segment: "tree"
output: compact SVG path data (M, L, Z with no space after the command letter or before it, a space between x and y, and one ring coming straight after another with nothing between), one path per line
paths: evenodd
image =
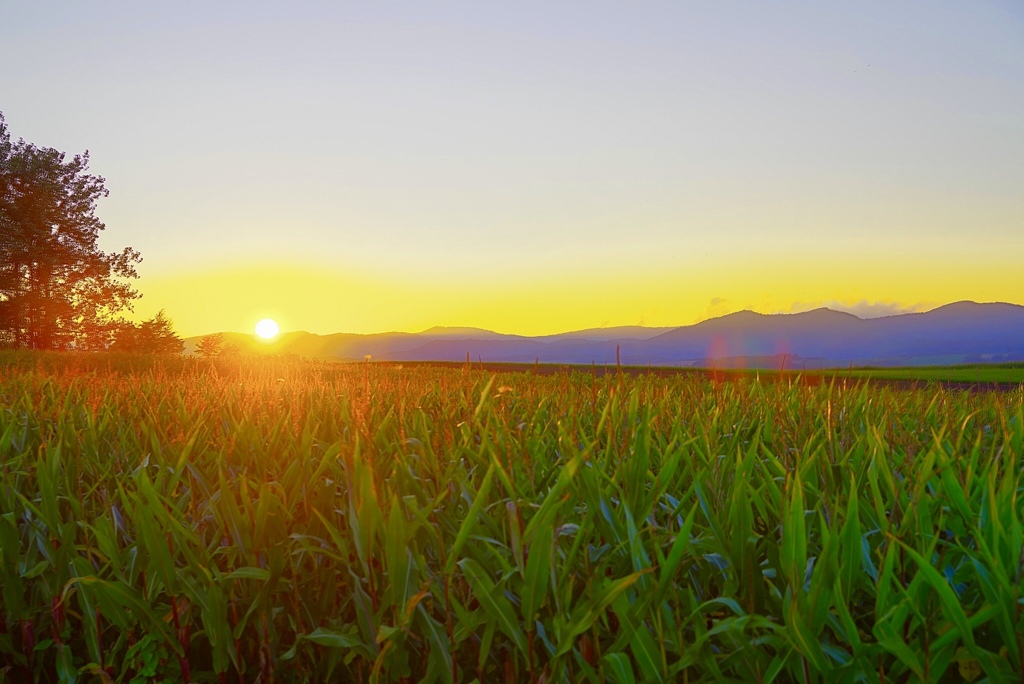
M181 354L184 350L184 343L173 330L173 323L166 315L164 310L160 310L154 317L137 325L129 322L123 322L118 326L114 335L112 350L140 353L167 354Z
M197 353L204 358L210 358L220 356L224 347L224 336L222 332L203 336L199 341L196 348Z
M226 343L224 333L215 333L203 337L199 341L196 347L196 351L202 358L227 357L236 357L242 355L242 348L236 343Z
M21 139L12 141L3 116L0 112L0 345L35 349L106 348L118 327L124 323L120 316L139 295L128 281L138 277L134 266L142 261L139 253L129 247L118 253L104 253L96 242L105 225L95 216L96 200L108 194L102 177L88 174L89 151L68 160L64 153L52 148L38 147Z

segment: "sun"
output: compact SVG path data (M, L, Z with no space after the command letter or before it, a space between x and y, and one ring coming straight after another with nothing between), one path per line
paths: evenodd
M273 319L265 318L256 323L255 330L255 334L262 339L269 340L277 336L280 331L280 327Z

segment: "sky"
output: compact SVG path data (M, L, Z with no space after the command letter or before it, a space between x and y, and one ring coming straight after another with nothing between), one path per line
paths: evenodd
M104 177L110 194L96 209L106 226L100 245L111 252L129 245L142 252L136 317L148 317L163 308L182 336L251 329L259 318L274 317L285 330L367 333L450 325L532 335L611 325L681 326L746 308L769 314L830 306L866 316L921 310L958 300L1024 302L1024 6L1019 2L659 2L373 3L221 1L203 4L26 0L0 6L0 106L13 136L73 153L90 150L92 171Z

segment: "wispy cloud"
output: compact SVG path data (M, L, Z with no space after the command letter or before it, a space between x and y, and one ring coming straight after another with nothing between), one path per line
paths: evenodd
M731 304L730 300L720 297L713 297L709 302L703 316L699 317L697 322L721 316L733 312L734 308Z
M934 304L927 302L920 302L912 304L907 304L891 301L870 301L865 299L855 302L847 302L832 300L813 302L795 302L789 308L788 313L794 313L807 311L822 307L850 313L862 318L876 318L888 316L926 311L934 307Z

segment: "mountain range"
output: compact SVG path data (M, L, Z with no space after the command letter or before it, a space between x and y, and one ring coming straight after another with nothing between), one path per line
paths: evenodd
M746 310L686 326L661 328L630 326L590 329L536 337L503 334L483 329L434 327L419 333L337 334L321 335L304 332L284 333L272 342L262 342L244 333L224 333L226 343L238 345L244 351L294 354L311 358L348 360L427 361L479 361L496 363L615 364L617 353L624 365L688 366L730 368L817 368L859 366L941 365L1024 361L1024 306L1005 303L979 303L963 301L943 306L930 311L867 319L825 308L795 314L761 314ZM186 352L193 352L200 337L186 339Z

